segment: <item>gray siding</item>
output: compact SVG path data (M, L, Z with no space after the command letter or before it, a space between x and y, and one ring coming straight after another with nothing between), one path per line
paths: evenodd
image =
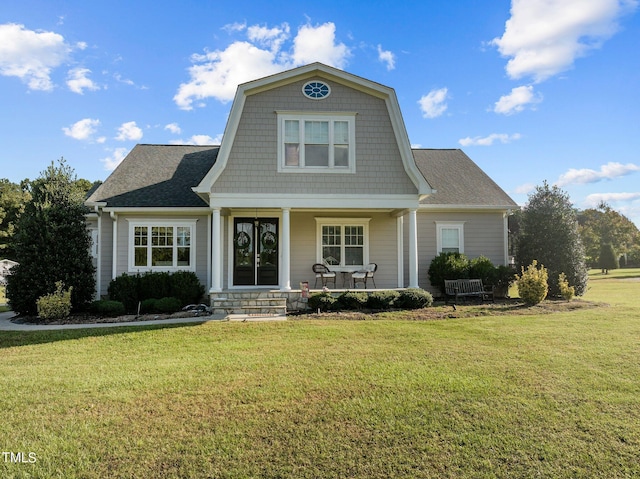
M208 216L164 216L157 217L157 221L171 221L171 219L196 219L196 268L195 272L202 284L207 288L210 283L208 277ZM100 296L107 296L109 284L113 277L112 267L113 249L113 227L114 223L109 214L104 213L101 217L102 225L101 250L101 275ZM129 222L149 218L147 217L119 214L117 220L117 252L115 277L127 273L131 273L128 268L129 248Z
M446 213L418 212L417 218L418 228L418 255L419 273L418 278L419 286L433 292L428 276L428 269L432 259L437 255L437 235L436 222L449 221L464 223L464 254L471 259L483 255L487 257L496 265L504 264L505 255L504 236L504 227L503 212L474 212ZM404 252L405 284L408 284L408 240L409 218L404 217Z
M416 193L417 189L405 172L385 102L383 100L331 81L332 94L326 99L321 101L310 100L303 96L301 89L305 82L301 81L247 97L242 116L226 168L212 189L214 193L246 192L250 193L327 194L407 194ZM335 112L356 112L356 174L277 173L277 119L276 110Z
M356 212L336 214L318 212L317 214L309 213L291 213L291 288L298 289L301 281L308 281L312 289L315 281L315 275L312 271L312 266L316 261L317 242L316 223L315 217L348 218L371 218L369 225L369 261L379 264L375 277L376 286L380 288L397 288L398 254L397 237L396 230L397 220L385 213ZM338 272L337 287L342 288L342 275Z

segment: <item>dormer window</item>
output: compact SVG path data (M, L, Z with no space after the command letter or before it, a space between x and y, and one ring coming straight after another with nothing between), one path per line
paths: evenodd
M279 158L279 172L307 172L314 171L328 173L355 173L355 113L317 114L304 113L298 114L286 112L278 114Z

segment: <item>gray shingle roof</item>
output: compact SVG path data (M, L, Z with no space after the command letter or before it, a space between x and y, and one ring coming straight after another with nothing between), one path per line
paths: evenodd
M106 202L108 207L204 207L208 206L191 188L198 185L216 161L220 146L164 145L141 144L136 146L110 176L88 197L87 202ZM419 169L427 181L437 192L421 201L422 205L453 207L457 206L498 207L510 208L517 207L516 203L460 149L413 149L413 155Z
M421 201L421 205L447 206L498 207L512 208L518 205L482 170L460 149L413 149L413 155L419 169L427 181L437 192Z
M216 161L220 146L166 145L139 144L135 146L122 162L100 187L89 196L87 202L106 202L108 207L198 207L209 206L190 189L197 186Z

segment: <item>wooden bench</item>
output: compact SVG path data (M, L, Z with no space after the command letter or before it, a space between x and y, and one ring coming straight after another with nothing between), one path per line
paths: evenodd
M478 279L460 279L456 280L445 280L445 299L453 298L456 304L460 298L464 299L469 298L478 298L482 301L488 300L495 301L494 297L493 286L491 290L485 290L482 280Z

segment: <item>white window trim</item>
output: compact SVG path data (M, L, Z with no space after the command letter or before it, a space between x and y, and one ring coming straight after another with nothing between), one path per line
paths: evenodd
M169 272L182 271L196 271L196 228L197 220L164 220L142 219L140 220L128 220L129 224L128 247L128 272L133 273L153 271ZM190 255L188 267L176 265L177 257L176 250L178 246L176 240L173 245L174 251L174 266L135 266L135 241L134 239L136 227L174 227L174 240L177 233L177 227L190 227ZM150 251L150 244L148 246Z
M459 245L459 253L464 253L464 222L437 221L436 224L436 236L437 254L440 254L442 251L442 229L458 229Z
M346 265L342 264L338 266L329 266L332 271L340 271L344 269L350 269L358 267L363 267L370 263L369 256L369 223L372 218L338 218L316 217L316 263L323 263L322 248L322 230L323 226L342 226L341 234L344 239L344 226L363 226L363 265ZM344 241L343 241L340 248L345 248ZM344 253L341 258L345 258Z
M314 113L306 112L277 112L278 133L278 172L285 173L310 173L351 174L356 172L355 124L356 113L348 112ZM284 145L285 129L284 125L287 120L300 121L302 125L306 121L345 121L348 123L349 135L349 146L348 151L349 165L346 167L339 167L331 166L323 167L289 166L285 166L285 156ZM301 152L300 156L302 164L304 160L304 150L301 145L304 145L304 128L299 129ZM330 135L329 142L330 162L331 164L333 139Z

